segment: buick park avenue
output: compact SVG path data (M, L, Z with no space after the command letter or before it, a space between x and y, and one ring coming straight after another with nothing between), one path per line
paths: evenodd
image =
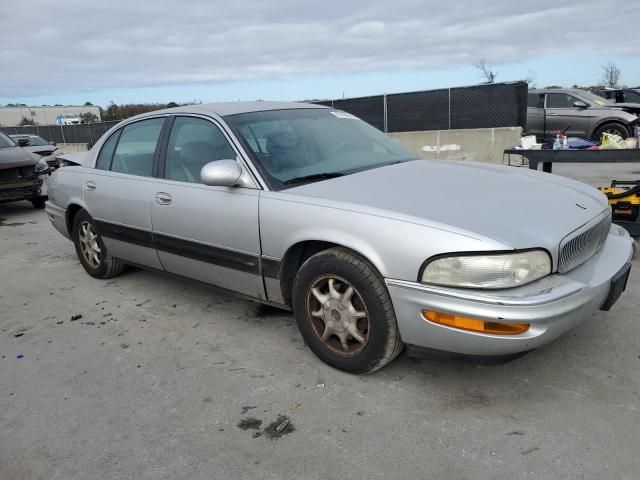
M77 166L59 168L50 178L46 211L55 229L74 242L79 259L88 275L102 279L121 274L129 264L192 278L246 297L293 311L301 333L312 351L323 361L336 368L355 373L373 372L393 360L405 345L475 355L504 355L527 351L546 344L589 318L594 312L611 308L626 286L633 244L626 231L613 224L606 197L594 188L566 178L520 168L465 162L421 160L383 133L348 113L307 103L237 102L180 107L145 114L123 121L104 135ZM452 186L466 195L452 197Z

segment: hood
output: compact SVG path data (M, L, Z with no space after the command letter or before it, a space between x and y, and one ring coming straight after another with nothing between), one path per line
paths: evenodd
M616 108L616 107L628 112L632 113L637 115L640 111L640 103L617 103L612 105L612 107Z
M563 238L609 208L606 197L595 188L572 180L546 173L520 168L470 162L416 160L305 185L287 190L288 194L326 199L343 203L340 207L409 221L439 228L461 231L471 236L491 238L513 248L530 248L543 247L554 253Z
M0 169L4 169L28 166L35 166L40 159L29 152L20 147L16 146L14 147L8 147L0 148Z
M63 161L67 165L72 165L89 166L89 159L88 155L89 151L80 152L65 154L56 155L56 158Z

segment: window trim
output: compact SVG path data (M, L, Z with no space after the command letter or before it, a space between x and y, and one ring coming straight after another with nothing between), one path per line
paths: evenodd
M166 178L166 157L170 138L176 118L181 117L198 118L202 120L210 122L215 127L219 129L236 155L236 159L248 173L254 185L253 187L243 187L260 190L264 190L265 181L255 173L255 166L246 159L247 155L242 148L238 148L237 139L229 131L229 127L225 122L217 120L216 118L206 115L186 113L177 113L170 116L171 120L166 124L167 128L162 147L158 170L158 179L171 182L187 183L191 185L207 186L200 183L182 182L178 180L170 179Z

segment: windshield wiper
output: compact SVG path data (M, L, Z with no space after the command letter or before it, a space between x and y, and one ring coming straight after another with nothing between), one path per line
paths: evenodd
M284 185L290 185L300 183L309 182L317 180L329 179L344 176L346 173L338 172L323 172L299 177L295 177L290 179L283 182Z

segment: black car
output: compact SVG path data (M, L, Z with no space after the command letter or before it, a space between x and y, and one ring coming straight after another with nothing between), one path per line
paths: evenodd
M636 88L609 88L600 90L596 92L599 95L610 100L615 103L633 103L640 104L640 87Z
M46 162L36 155L23 149L11 138L0 131L0 203L24 200L29 200L35 208L43 208L47 199L44 181L44 176L48 174L50 169Z

